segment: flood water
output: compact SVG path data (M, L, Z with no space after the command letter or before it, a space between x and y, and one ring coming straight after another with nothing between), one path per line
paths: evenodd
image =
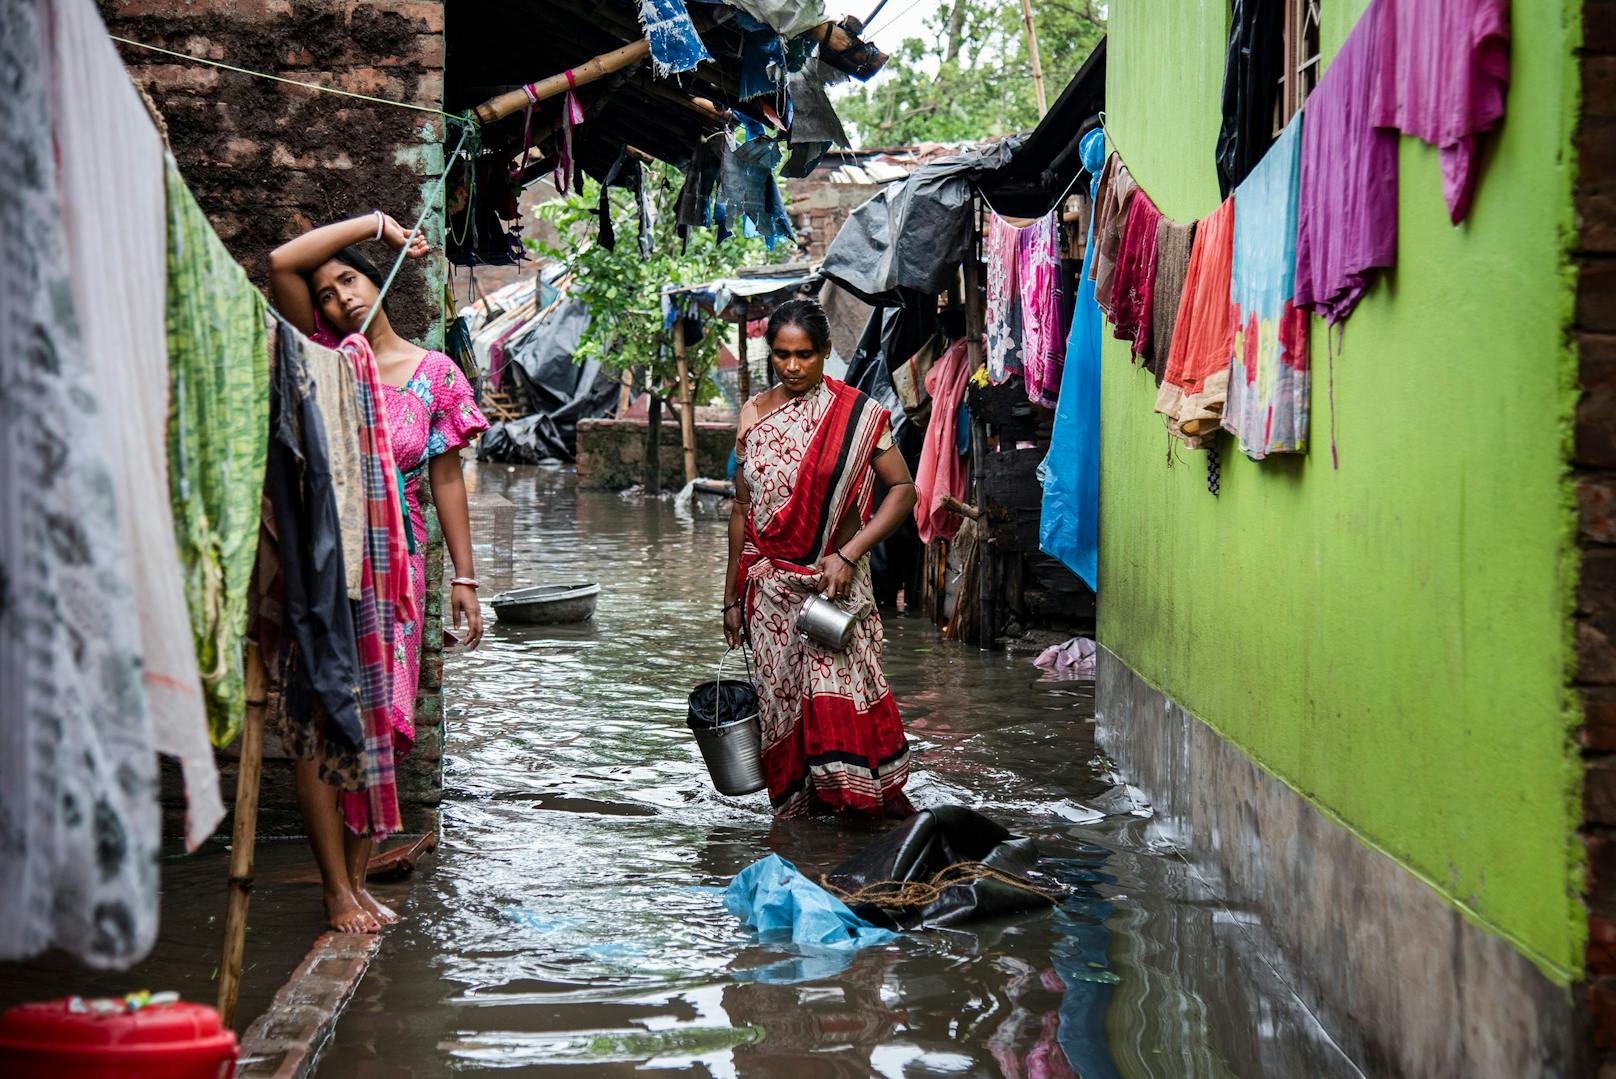
M567 474L487 465L474 476L473 520L484 592L527 583L598 580L604 591L593 623L565 629L490 626L482 650L450 656L442 845L423 867L321 1063L321 1076L426 1076L466 1073L605 1076L663 1072L718 1076L1003 1076L1009 1079L1357 1074L1287 990L1289 976L1249 916L1227 909L1151 821L1149 807L1116 780L1094 746L1092 683L1041 681L1028 653L989 653L943 641L926 621L889 616L886 667L914 748L913 802L968 804L1039 842L1046 870L1073 888L1058 909L950 931L919 932L837 961L763 947L723 909L719 891L738 870L772 851L814 874L864 847L884 826L827 819L775 822L763 794L733 800L714 794L684 720L685 694L718 663L725 524L711 513L679 514L669 501L631 501L609 492L577 492Z

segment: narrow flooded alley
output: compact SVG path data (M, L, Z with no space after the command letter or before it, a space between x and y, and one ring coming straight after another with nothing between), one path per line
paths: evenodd
M423 867L322 1061L321 1075L421 1076L486 1071L606 1075L653 1071L716 1075L1174 1076L1357 1074L1292 998L1247 918L1225 908L1155 830L1148 806L1113 782L1094 745L1092 682L1041 682L1029 651L988 653L942 640L927 622L889 615L886 665L917 755L910 793L917 806L966 803L1039 842L1045 870L1072 889L1058 910L950 930L906 934L898 943L833 958L764 948L722 906L720 892L738 870L774 851L811 873L833 866L871 841L881 826L828 819L774 822L762 794L734 800L714 794L683 716L690 686L712 676L723 650L718 621L725 525L712 511L577 489L563 472L484 465L470 477L478 561L491 590L544 581L598 580L604 589L594 622L578 627L492 627L479 652L451 655L441 847Z

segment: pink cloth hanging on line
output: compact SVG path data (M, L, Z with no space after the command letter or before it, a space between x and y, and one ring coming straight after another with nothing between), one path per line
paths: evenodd
M1371 119L1379 127L1395 129L1439 148L1445 201L1454 224L1467 217L1475 187L1474 136L1495 126L1504 114L1509 74L1509 0L1375 0L1378 13Z
M1057 397L1064 364L1065 333L1061 318L1060 230L1058 211L1052 211L1023 230L1017 284L1022 309L1024 382L1028 397L1034 403L1053 409Z
M963 518L941 508L944 495L962 499L966 489L965 465L956 448L957 418L971 370L966 341L961 339L948 348L926 373L925 386L932 400L931 414L915 476L917 499L914 511L922 544L929 544L934 537L951 539L958 531Z

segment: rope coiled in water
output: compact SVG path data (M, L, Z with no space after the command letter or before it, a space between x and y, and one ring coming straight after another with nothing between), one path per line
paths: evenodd
M1036 895L1053 903L1062 898L1058 893L1040 887L1030 880L995 868L979 861L964 861L948 866L926 881L903 881L891 880L874 882L851 891L842 889L830 883L827 875L821 874L817 882L835 897L848 905L869 904L881 907L907 909L927 906L939 900L947 889L981 880L990 880Z

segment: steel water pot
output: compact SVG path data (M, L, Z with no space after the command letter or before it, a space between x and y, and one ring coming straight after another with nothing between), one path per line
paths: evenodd
M816 594L805 597L794 626L801 637L837 651L845 650L850 641L856 622L855 617L849 612Z

